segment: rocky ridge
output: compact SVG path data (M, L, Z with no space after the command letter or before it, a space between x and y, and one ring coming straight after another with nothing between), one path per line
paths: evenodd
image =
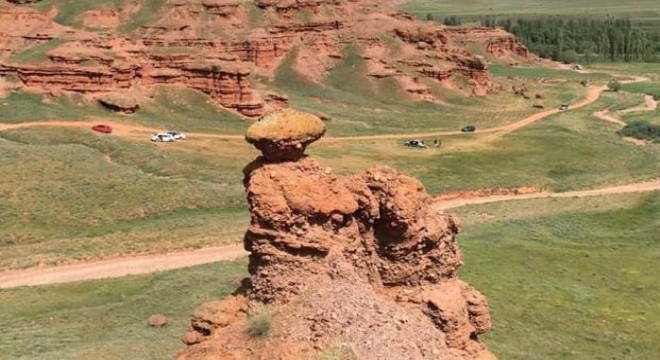
M361 49L361 58L368 63L370 77L392 77L413 96L429 101L435 100L430 90L419 78L431 78L443 83L459 76L467 77L475 95L485 95L489 87L489 77L486 64L466 50L465 43L471 38L480 41L490 53L500 56L530 56L526 48L504 30L463 27L456 29L436 23L421 22L400 11L387 1L363 0L169 0L147 21L131 23L141 8L128 6L120 10L101 7L83 12L76 19L76 27L58 24L55 19L59 9L40 12L28 6L0 2L0 75L16 74L28 88L50 92L69 91L94 94L161 84L186 86L204 92L220 105L248 116L261 116L268 110L287 106L286 102L270 100L254 82L254 74L272 78L275 70L287 57L295 55L293 66L295 70L313 81L321 81L345 55L346 48L352 46ZM45 48L43 58L17 61L24 49Z
M190 346L178 356L178 360L222 359L312 359L332 351L345 353L347 359L495 359L478 339L478 335L488 331L491 325L486 297L456 277L456 271L462 264L462 256L456 240L461 224L459 218L435 212L432 207L433 200L425 191L421 183L388 167L378 167L356 175L339 177L299 150L321 134L322 121L312 115L282 110L265 118L270 136L263 131L265 124L255 123L246 137L250 143L259 144L272 140L263 155L245 167L245 182L252 221L245 235L245 249L250 251L249 266L250 276L232 298L205 304L196 311L183 341ZM263 323L255 331L255 319L259 317Z

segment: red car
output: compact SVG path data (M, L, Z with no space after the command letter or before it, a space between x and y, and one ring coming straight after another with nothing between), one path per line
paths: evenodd
M94 125L92 128L92 130L103 133L110 134L112 131L112 129L110 125L102 124L97 124L99 125Z

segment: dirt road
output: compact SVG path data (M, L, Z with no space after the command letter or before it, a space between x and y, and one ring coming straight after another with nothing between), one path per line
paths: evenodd
M128 137L135 137L162 131L162 129L151 128L133 124L128 124L102 120L96 121L39 121L10 124L0 124L0 131L32 127L51 127L88 128L100 122L109 123L113 128L113 134ZM330 142L364 140L393 140L420 137L431 137L466 134L458 130L453 131L441 131L421 133L407 133L359 136L329 137L322 138L319 142ZM559 112L559 109L549 109L532 115L508 125L474 131L472 134L492 134L484 139L493 140L520 129ZM601 93L605 90L607 86L591 87L582 101L571 105L571 110L586 106L597 100ZM222 139L227 140L244 140L244 135L203 133L187 133L189 137ZM647 78L637 77L624 83L630 82L647 81Z
M102 122L110 124L113 129L113 135L128 137L143 137L149 134L162 131L162 129L151 128L138 125L101 120L97 121L66 121L55 120L51 121L39 121L10 124L0 124L0 131L10 130L33 127L60 127L89 129L94 125ZM330 142L364 140L391 140L421 137L430 137L466 134L458 130L453 131L443 131L420 133L409 133L357 136L331 137L324 137L319 142ZM493 134L492 138L497 138L522 128L561 111L557 109L549 109L532 115L508 125L475 131L471 134ZM187 137L210 138L229 140L244 140L244 135L201 133L192 133L186 132ZM587 95L581 102L571 105L572 109L583 107L596 101L605 87L590 88Z
M134 124L121 123L106 120L92 121L72 121L50 120L48 121L38 121L8 124L4 123L0 123L0 131L12 130L24 128L37 127L57 127L74 128L91 129L92 126L101 123L106 123L112 126L113 133L111 134L126 137L143 137L153 133L161 132L164 128L151 128ZM243 140L245 135L219 134L186 132L187 136L206 138L214 138L228 140Z
M0 289L22 286L30 286L81 281L87 280L119 277L130 275L150 273L204 264L214 262L232 260L244 257L248 254L240 244L220 247L212 247L191 251L152 255L134 256L63 266L43 268L38 267L21 270L0 272Z
M617 125L626 126L627 124L615 116L615 114L610 113L609 110L605 109L593 113L593 117L594 116L602 120L603 120L617 124Z
M514 195L497 195L482 197L463 199L460 198L456 199L439 201L436 206L436 210L444 210L474 204L479 204L517 200L544 198L559 198L582 197L617 194L627 193L642 192L660 191L660 179L654 181L624 185L612 187L588 190L573 191L557 193L547 192L543 192Z
M162 131L162 129L152 128L136 125L103 120L95 121L66 121L54 120L52 121L39 121L10 124L0 124L0 131L34 127L63 127L88 129L92 126L101 122L109 123L113 128L113 134L128 137L143 137L148 134ZM560 112L560 109L549 109L529 116L508 125L478 130L471 134L489 134L483 139L487 141L494 140L532 124L545 118ZM360 140L395 140L419 137L433 137L466 134L458 130L453 131L441 131L421 133L407 133L359 136L329 137L322 138L319 142L355 141ZM586 106L596 101L602 92L606 90L606 86L590 87L584 99L571 105L568 111ZM189 132L185 133L190 137L219 139L224 140L244 140L244 135ZM655 109L657 102L651 97L646 97L646 109ZM645 77L637 76L630 80L620 82L627 83L650 81Z

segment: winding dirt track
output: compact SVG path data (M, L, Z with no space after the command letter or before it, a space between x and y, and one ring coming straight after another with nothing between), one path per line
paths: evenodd
M614 115L616 114L614 114L610 113L608 109L604 109L593 113L593 117L594 116L602 120L603 120L614 123L621 126L626 126L627 124Z
M24 286L31 286L108 278L114 278L129 275L142 274L187 267L220 261L234 260L245 257L248 253L243 249L241 244L221 247L212 247L191 251L151 255L133 256L71 265L0 272L0 289ZM437 203L436 210L440 211L472 204L482 204L486 203L528 199L584 197L627 193L660 191L660 179L654 181L597 189L557 193L543 192L519 195L497 195L478 198L447 200Z
M479 130L470 134L489 134L482 139L486 141L494 140L532 124L562 111L555 109L548 109L534 114L508 125ZM394 140L421 137L433 137L438 136L461 135L466 133L458 131L442 131L419 133L408 133L356 136L332 137L324 137L319 142L330 142L364 140ZM57 127L80 128L88 129L92 126L105 120L93 121L73 121L49 120L17 123L13 124L0 124L0 131L10 130L33 127ZM134 124L118 123L110 121L113 130L113 134L126 137L138 137L161 131L162 129L146 127ZM596 101L602 92L606 90L607 86L589 87L585 99L571 105L571 110L586 106ZM227 134L197 133L185 132L189 137L200 138L208 138L226 140L244 140L244 135ZM622 81L620 83L629 83L650 81L647 77L635 76L630 80ZM652 99L647 97L647 108L655 108L658 104Z
M241 245L219 247L212 247L191 251L151 255L139 255L71 265L0 272L0 289L7 288L71 282L149 273L192 266L224 260L232 260L244 257L248 254ZM593 196L637 192L660 191L660 179L655 181L606 188L559 193L544 192L519 195L497 195L478 198L447 200L437 203L436 210L443 210L473 204L540 198L559 198ZM550 109L530 116L509 125L476 131L476 133L489 134L485 139L489 140L496 139L559 112L559 109ZM99 122L85 121L40 121L12 124L0 124L0 131L32 127L55 127L88 128ZM442 132L325 138L325 141L388 139L400 139L413 137L459 135L461 131L440 131ZM136 125L113 123L113 134L130 137L140 136L160 130ZM583 107L593 103L606 88L605 86L589 88L586 99L571 105L571 109ZM233 140L242 140L244 135L233 135L198 133L187 133L190 137L211 138ZM626 82L648 81L648 78L636 77ZM658 106L647 102L647 107Z
M462 199L460 198L456 199L439 201L436 206L436 210L444 210L474 204L480 204L496 202L531 199L546 198L560 198L583 197L618 194L628 193L660 191L660 179L652 181L616 186L612 187L588 190L582 190L556 193L550 192L543 192L514 195L499 195Z
M455 131L443 131L420 133L407 133L359 136L327 137L320 139L319 143L328 142L366 140L393 140L420 137L429 137L467 134L457 130ZM495 139L522 128L561 111L557 109L549 109L532 115L505 126L495 127L476 131L470 134L493 134L489 139ZM0 124L0 131L11 130L34 127L60 127L89 129L94 125L105 121L67 121L54 120L50 121L38 121L9 124ZM120 123L109 121L113 129L113 135L128 137L137 137L161 131L162 129L151 128L133 124ZM241 135L203 133L195 133L185 132L189 138L211 138L225 140L243 140L245 136ZM571 105L573 110L590 104L597 100L601 92L605 90L605 86L589 88L587 97L578 103Z
M210 247L192 251L126 257L69 265L45 268L38 267L21 270L0 272L0 289L22 286L30 286L81 281L86 280L120 277L130 275L150 273L204 264L213 262L240 259L248 254L239 244L220 247Z

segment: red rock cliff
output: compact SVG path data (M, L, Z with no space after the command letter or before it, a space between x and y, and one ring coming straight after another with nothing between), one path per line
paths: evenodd
M469 39L481 41L490 54L505 56L512 53L525 57L530 56L526 48L503 30L461 27L457 29L434 23L421 22L404 13L395 11L389 2L370 0L351 1L333 0L251 0L247 2L228 0L168 0L153 19L131 31L119 31L120 24L131 19L130 9L119 11L103 8L80 14L80 22L88 27L74 28L59 25L53 20L56 12L42 13L18 5L0 4L0 74L18 74L28 87L48 91L63 90L87 93L104 92L116 89L165 83L188 86L208 94L222 106L235 109L248 116L261 116L267 108L264 98L253 86L254 74L272 78L275 69L296 49L295 70L313 81L321 82L344 55L342 51L351 46L358 49L370 68L369 76L380 77L394 76L411 94L419 94L421 99L432 100L432 94L416 80L419 76L435 78L442 83L450 81L459 74L468 78L476 95L484 95L489 85L488 67L466 50L465 43ZM34 45L44 46L44 56L18 62L16 55ZM112 18L101 22L104 15Z

